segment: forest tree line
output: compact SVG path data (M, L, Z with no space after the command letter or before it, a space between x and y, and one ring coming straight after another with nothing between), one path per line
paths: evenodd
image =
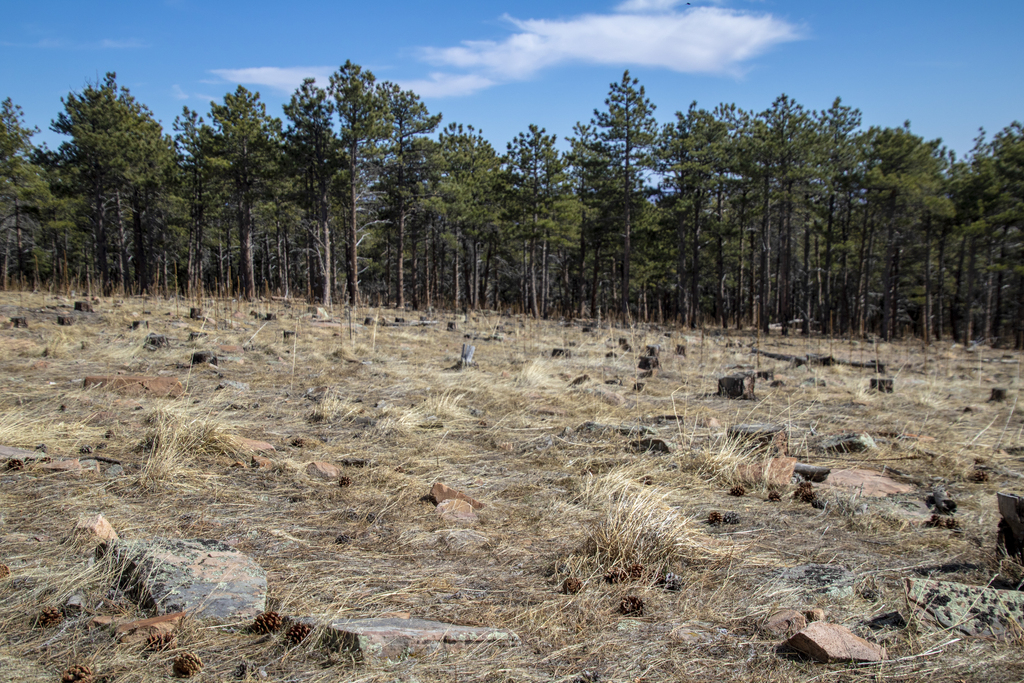
M64 137L57 150L35 145L21 109L8 98L0 110L0 287L92 290L101 293L178 293L197 299L203 296L298 297L325 304L514 309L539 317L612 317L795 332L968 341L994 340L1024 348L1024 127L1017 121L990 137L982 132L963 158L903 127L862 127L861 113L837 100L825 111L810 111L783 94L760 113L722 104L710 111L693 104L661 126L643 87L626 71L588 121L578 123L561 145L554 134L531 124L499 153L474 126L443 122L413 93L346 61L322 88L309 78L294 92L279 118L268 113L258 94L240 86L202 113L185 107L168 132L111 74L66 96L50 128Z

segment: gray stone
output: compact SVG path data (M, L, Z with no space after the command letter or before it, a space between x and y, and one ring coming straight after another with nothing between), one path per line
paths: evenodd
M120 476L124 474L124 469L120 464L115 464L110 467L105 472L106 476L110 478L114 478Z
M906 579L906 588L909 601L917 613L927 621L946 629L953 629L971 637L1014 638L1019 634L1019 624L1024 623L1024 592L997 589L922 579Z
M515 633L492 628L463 626L419 619L383 618L343 619L330 622L325 630L323 643L329 648L354 654L363 658L373 657L394 659L412 654L432 653L474 644L491 643L503 645L519 645L519 638ZM311 620L299 619L304 622L314 625Z
M807 595L825 595L836 598L848 597L852 595L855 575L844 567L837 565L813 564L806 564L782 570L779 574L779 579L783 582L791 584L799 588Z
M267 583L265 571L248 557L219 541L203 539L188 540L155 539L148 541L121 541L100 546L97 553L109 559L116 569L119 582L143 608L151 610L157 615L186 611L199 618L218 621L233 621L252 618L266 609Z
M240 391L249 391L249 384L232 380L222 380L217 387L217 390L228 389L234 389Z
M861 452L871 450L875 450L877 446L873 438L869 435L865 433L860 433L856 434L843 434L827 438L822 444L822 448L827 451L836 452Z

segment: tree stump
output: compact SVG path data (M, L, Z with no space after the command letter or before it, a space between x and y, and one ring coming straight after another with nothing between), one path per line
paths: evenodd
M735 375L721 378L718 381L718 395L726 398L748 400L755 400L754 392L755 388L755 377L751 375Z
M639 393L643 391L645 387L645 383L639 382L635 382L634 384L633 391Z
M755 375L756 379L773 380L774 378L774 372L770 370L762 370L756 372Z
M267 313L261 318L265 321L274 321L278 319L276 314L274 313Z
M292 339L296 337L295 331L291 330L283 330L283 339L286 341Z
M572 353L570 349L560 348L553 348L552 351L552 358L559 357L572 358Z
M661 347L660 345L647 345L646 350L647 348L647 356L654 357L660 357Z
M992 388L990 397L989 402L1005 402L1007 398L1008 393L1006 388Z
M375 319L372 317L365 317L363 323L364 326L373 326L375 323Z
M199 307L191 307L189 315L190 319L198 320L203 318L203 309Z
M74 317L69 315L58 315L57 318L58 325L63 326L70 326L74 324Z
M473 356L475 352L475 346L464 344L463 343L460 357L459 366L461 369L473 365Z
M74 310L81 312L93 312L93 309L91 303L87 301L76 301L74 305Z
M767 450L772 456L783 457L789 457L788 442L788 434L784 426L771 424L742 424L731 426L728 430L728 436L739 442L752 444L755 450Z
M457 322L453 321L449 321L447 324L447 330L450 331L456 331L458 330L458 326Z
M13 317L9 319L14 328L28 328L27 318L23 317Z
M675 355L685 357L686 355L686 345L676 345L675 351Z
M642 356L639 360L638 365L638 369L643 370L654 370L660 368L660 362L658 356Z
M216 354L208 351L197 351L192 354L191 363L194 366L208 363L212 365L218 365Z
M1024 565L1024 497L999 492L997 496L998 507L1001 519L998 526L997 541L997 549L1000 555L1011 557L1020 563Z
M893 384L894 380L891 378L872 378L870 381L870 386L872 390L878 391L884 393L893 393Z
M585 334L589 334L593 333L594 328L590 327L583 327L581 331Z
M148 321L133 321L130 328L134 331L143 328L149 329L149 325Z
M618 347L624 351L631 351L631 347L626 337L620 337L618 340Z
M169 347L170 345L168 338L164 335L150 333L147 337L145 342L147 346L151 346L157 348Z
M194 341L204 337L208 337L208 334L203 332L190 332L188 339L189 342Z

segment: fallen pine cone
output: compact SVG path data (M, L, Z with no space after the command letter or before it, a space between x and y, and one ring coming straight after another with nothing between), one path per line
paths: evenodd
M312 628L308 625L303 623L295 623L287 631L285 639L292 645L299 645L310 633Z
M640 616L643 614L644 606L643 600L638 596L624 596L620 602L619 611L623 614L627 615Z
M781 501L781 494L776 490L771 490L768 495L768 502L777 502Z
M988 473L984 470L980 469L974 469L968 477L970 481L978 483L982 483L988 481L989 477Z
M189 652L184 652L174 660L172 668L175 675L181 677L190 677L196 675L202 670L203 666L201 659L195 653Z
M92 683L95 679L92 671L87 665L73 665L63 672L61 679L61 683Z
M709 513L708 520L708 525L716 526L722 523L723 519L722 514L717 511L713 511Z
M249 628L253 633L262 634L267 634L278 631L283 626L283 621L280 615L276 612L272 611L267 611L256 616L253 623Z
M930 519L925 522L924 526L932 528L943 528L952 530L959 529L959 523L955 518L933 514Z
M729 494L733 496L740 497L744 496L746 492L745 486L740 485L735 485L730 489Z
M339 480L339 487L347 487L351 486L352 482L351 478L347 476L342 476Z
M6 461L6 469L10 471L19 471L24 469L24 462L20 459L15 458L11 458Z
M635 563L629 567L628 566L627 572L630 578L635 579L639 579L643 577L645 571L643 565L639 563Z
M8 577L11 575L11 571L9 567L5 564L0 564L0 580Z
M620 568L614 567L604 574L604 579L605 581L612 584L624 582L629 578L626 572Z
M146 638L145 649L152 651L159 651L175 646L175 635L168 633L152 633Z
M816 497L813 486L810 482L801 482L794 493L794 499L797 500L808 503L813 503Z
M38 625L43 628L47 628L59 625L64 620L64 616L61 610L56 607L46 607L41 612L37 619Z
M583 582L579 579L575 577L567 577L562 585L562 592L569 595L576 594L582 590L583 586Z

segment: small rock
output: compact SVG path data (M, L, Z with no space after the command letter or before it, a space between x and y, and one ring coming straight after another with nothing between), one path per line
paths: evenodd
M108 615L96 615L87 624L88 628L106 628L111 626L115 622L115 617Z
M834 452L861 452L878 449L874 440L869 434L863 433L856 434L845 434L831 437L825 440L822 444L822 448L827 451Z
M626 398L611 390L606 388L602 385L588 387L582 391L593 396L606 404L614 406L622 406L626 405Z
M792 609L786 609L774 613L767 618L763 625L763 629L769 633L777 637L786 636L799 632L807 626L807 621L804 615Z
M108 520L101 514L87 516L80 516L74 530L74 536L81 538L88 538L101 542L118 540L119 536L110 524Z
M827 616L825 610L819 608L816 608L805 611L804 615L808 623L811 623L825 620Z
M900 483L876 471L861 469L843 469L831 471L825 482L826 486L857 490L864 497L882 497L899 494L909 493L915 490L914 486L907 484Z
M338 479L341 475L340 470L332 464L320 461L315 461L307 464L305 471L311 476L323 479Z
M251 460L252 467L259 469L268 469L273 467L273 462L267 457L254 453Z
M250 386L246 383L229 380L223 380L217 385L217 390L229 389L233 389L241 391L248 391Z
M443 519L447 521L470 522L476 521L478 517L474 509L468 502L458 499L453 498L442 501L436 506L436 513Z
M137 644L145 642L150 635L173 635L187 614L182 611L141 620L132 621L118 626L115 631L115 638L122 644Z
M412 655L438 653L443 657L444 652L460 648L486 643L514 646L519 644L519 637L514 633L491 628L464 626L410 618L377 618L373 619L344 619L330 622L323 631L323 643L328 648L354 654L363 659L377 658L397 660ZM313 620L299 619L301 623L317 626Z
M843 626L820 621L809 625L786 641L787 645L823 663L846 661L876 662L888 659L885 648L869 642L857 636Z
M485 507L484 503L476 500L471 497L440 482L436 482L432 487L430 492L437 504L450 499L455 499L463 501L469 504L474 509L481 509Z
M236 441L242 449L252 452L272 452L277 450L271 443L250 439L242 437L235 437Z
M105 475L109 478L114 478L120 476L124 474L124 467L118 464L114 464L106 470Z
M59 460L43 463L39 465L40 469L56 472L72 472L79 473L84 469L78 459L68 459L66 460Z

